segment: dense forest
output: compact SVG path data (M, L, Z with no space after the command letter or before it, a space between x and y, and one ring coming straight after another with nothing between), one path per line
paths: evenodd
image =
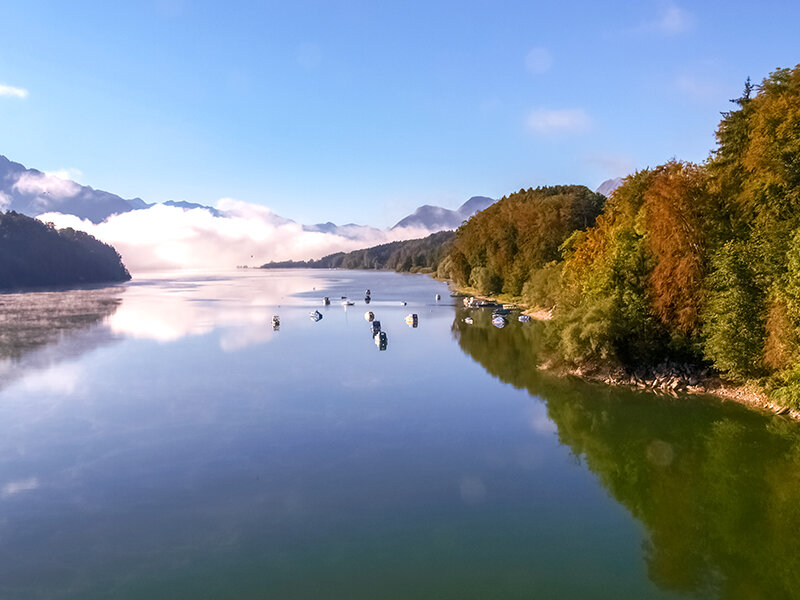
M800 409L800 66L776 71L755 87L748 79L742 95L723 116L716 133L717 145L705 163L698 165L675 160L631 174L601 207L595 198L577 188L548 188L512 194L463 225L439 273L481 292L520 294L532 304L555 309L548 333L553 353L567 364L633 367L671 360L709 366L733 381L760 381L785 405Z
M393 242L347 253L342 252L329 255L318 260L270 262L262 266L262 268L330 268L353 269L381 269L408 272L431 273L436 271L441 261L447 256L455 234L451 231L441 231L425 238Z
M98 283L130 280L130 275L114 248L85 233L71 229L56 230L53 226L9 210L4 214L0 213L0 289L6 289Z
M605 197L583 186L571 185L522 190L502 199L473 217L458 229L452 249L439 268L440 274L451 278L458 286L469 286L484 294L506 293L512 295L534 296L529 299L534 305L548 299L539 297L539 290L553 286L545 283L553 278L554 264L560 257L559 248L574 231L591 227L602 209Z

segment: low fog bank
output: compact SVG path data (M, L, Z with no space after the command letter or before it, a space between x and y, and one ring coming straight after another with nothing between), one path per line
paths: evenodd
M116 248L131 273L175 269L207 269L230 268L246 265L252 267L272 261L318 259L334 252L355 250L393 241L425 237L433 231L421 228L382 230L367 227L347 229L347 237L338 234L304 230L302 225L278 216L264 207L224 198L217 203L217 209L224 214L218 217L205 208L188 209L157 204L147 209L112 215L104 221L96 224L73 215L52 212L39 215L38 220L52 223L59 229L68 227L86 232Z

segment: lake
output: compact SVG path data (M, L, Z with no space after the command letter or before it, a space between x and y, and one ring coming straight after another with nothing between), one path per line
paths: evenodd
M505 328L492 327L490 311L464 309L443 284L424 276L379 272L238 270L229 272L144 275L125 285L71 291L0 295L0 598L19 599L285 599L748 598L800 598L800 425L709 398L672 398L557 378L537 369L543 326L510 318ZM374 343L364 312L373 311L387 335L385 351ZM404 323L408 313L418 314L417 328ZM280 315L280 329L272 330L272 314ZM342 307L343 295L356 304Z

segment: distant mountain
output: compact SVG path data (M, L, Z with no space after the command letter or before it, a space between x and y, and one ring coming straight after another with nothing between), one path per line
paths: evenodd
M10 210L33 217L49 212L68 213L99 224L110 216L135 210L145 210L155 205L138 198L124 199L115 194L81 185L73 181L33 169L29 169L0 155L0 211ZM207 210L216 217L225 216L220 210L200 204L182 201L167 201L162 204L189 210L198 208Z
M623 178L619 177L618 178L610 179L603 182L595 191L595 193L600 193L607 197L623 183Z
M163 202L164 205L181 208L185 210L202 209L209 211L214 217L221 217L225 216L223 212L218 210L215 208L200 204L183 201L170 201L172 200ZM143 206L135 207L137 209L144 209L152 207L154 205L142 202Z
M72 214L96 223L102 222L110 215L148 206L139 198L127 200L114 194L79 184L73 181L31 169L0 156L0 210L12 210L32 217L49 212Z
M424 205L416 209L415 212L399 221L392 229L407 227L426 229L433 231L449 229L456 229L466 220L495 202L492 198L480 196L474 196L468 200L456 210L447 209L440 206Z
M374 239L382 233L378 228L351 223L343 225L337 225L331 222L302 226L304 231L327 233L337 235L351 240Z
M146 210L157 205L146 202L140 198L124 199L114 194L79 184L74 181L26 167L0 155L0 211L9 210L32 217L48 213L71 214L98 224L113 215L138 210ZM392 229L407 228L432 232L455 229L476 213L494 203L494 199L475 195L455 210L427 205L419 207L414 213L400 220ZM296 222L273 214L266 216L266 210L253 210L242 203L220 209L185 201L165 201L163 205L187 210L202 209L219 218L231 218L256 216L278 226ZM351 240L371 243L382 238L386 240L386 231L369 226L350 223L343 225L327 222L302 226L304 231L333 234Z

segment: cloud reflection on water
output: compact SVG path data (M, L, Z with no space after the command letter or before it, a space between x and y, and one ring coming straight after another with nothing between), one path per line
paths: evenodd
M188 336L204 335L220 329L220 348L228 353L272 340L271 316L283 306L302 305L304 301L294 295L311 290L320 281L298 275L295 271L290 277L276 271L240 271L233 274L218 273L213 275L170 273L138 278L139 285L131 285L121 307L107 321L112 333L138 339L147 339L164 343L176 341Z
M22 480L11 481L4 484L0 489L0 498L6 498L14 496L26 491L31 491L36 489L39 487L39 483L38 479L34 477L30 477Z

